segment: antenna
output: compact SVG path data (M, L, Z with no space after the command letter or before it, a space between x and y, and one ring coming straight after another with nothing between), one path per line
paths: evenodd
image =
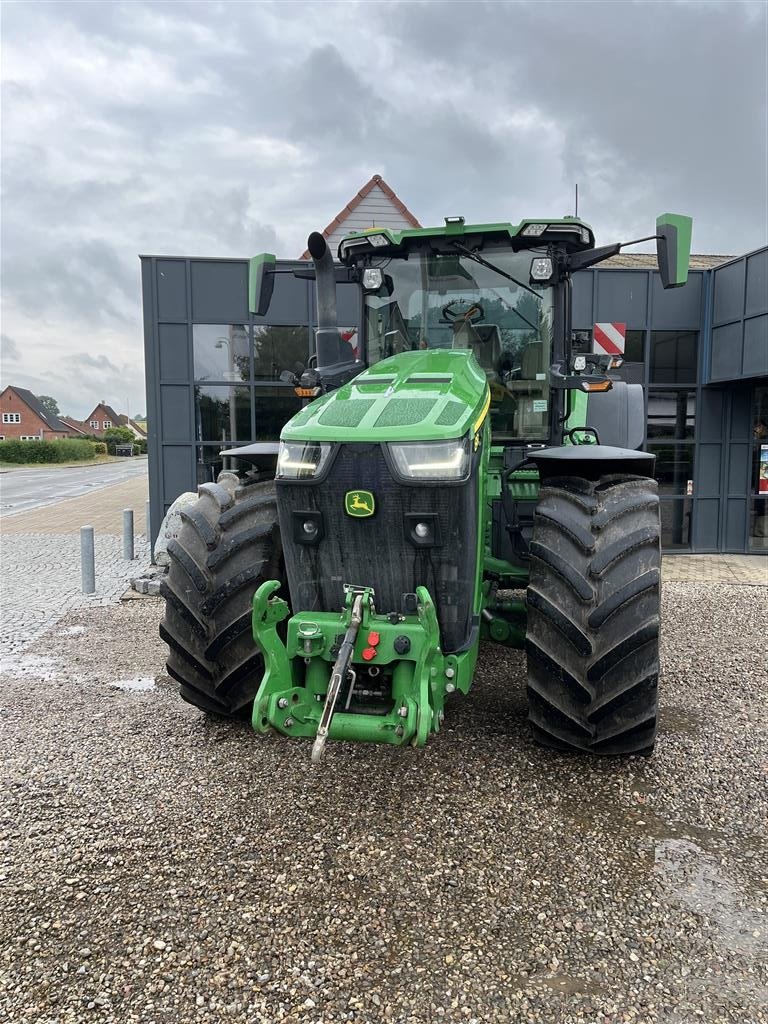
M578 183L575 183L575 217L578 217Z

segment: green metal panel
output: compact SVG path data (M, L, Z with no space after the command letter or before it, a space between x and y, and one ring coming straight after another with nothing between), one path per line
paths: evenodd
M282 440L350 441L350 428L354 428L354 441L423 441L456 438L479 429L487 412L490 398L486 375L469 350L435 350L401 353L381 361L335 392L317 399L285 425L281 434ZM362 417L357 417L366 402Z

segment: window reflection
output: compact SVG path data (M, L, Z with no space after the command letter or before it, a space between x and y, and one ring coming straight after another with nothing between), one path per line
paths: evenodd
M660 501L661 539L663 549L690 548L690 534L692 499L688 498Z
M752 428L753 442L751 489L748 535L748 550L755 553L768 552L768 387L757 387L755 391Z
M282 371L300 372L307 364L309 352L309 335L307 326L256 326L253 331L254 357L254 375L257 380L279 380Z
M233 441L250 441L250 388L203 385L195 385L195 396L196 439L200 442Z
M648 422L647 435L649 439L666 440L693 440L695 420L695 392L691 390L658 390L650 389L648 396L648 409L647 416Z
M694 383L697 378L697 348L698 332L651 331L650 378L652 383Z
M294 393L292 387L268 388L255 388L256 422L255 441L278 441L282 427L302 408L302 402Z
M646 447L648 451L656 455L655 469L654 474L659 486L659 494L682 495L686 493L688 480L693 480L693 443L676 444L649 442Z
M194 380L247 381L251 378L247 328L243 325L224 325L194 324L193 328Z

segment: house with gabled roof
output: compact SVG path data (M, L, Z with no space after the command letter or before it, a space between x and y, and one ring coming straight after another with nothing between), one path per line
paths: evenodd
M65 438L71 435L70 428L57 416L47 411L36 396L29 390L9 384L0 394L0 440L52 440Z
M118 425L130 429L136 438L146 440L147 435L141 424L133 420L128 416L122 413L119 417L119 421Z
M322 232L328 243L330 250L335 259L339 243L344 236L350 232L375 226L401 230L422 227L418 220L380 175L375 174L325 228ZM309 251L302 253L301 259L310 259Z
M84 423L72 417L63 415L59 417L64 424L69 428L71 435L78 436L89 436L89 431Z
M102 400L83 421L86 428L90 434L101 438L107 430L122 426L120 415L116 413L114 409Z

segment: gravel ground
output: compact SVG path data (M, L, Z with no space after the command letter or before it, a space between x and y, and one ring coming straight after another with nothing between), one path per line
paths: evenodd
M768 590L746 586L672 584L665 586L663 716L656 756L594 762L537 750L526 734L523 656L486 647L473 693L450 708L445 730L422 751L329 744L321 771L309 768L309 743L254 736L246 726L210 720L180 702L162 670L164 647L155 637L160 603L149 600L73 613L28 652L6 664L2 684L2 820L0 824L0 1021L73 1022L395 1022L545 1022L551 1024L638 1022L759 1024L768 1021L765 652Z

